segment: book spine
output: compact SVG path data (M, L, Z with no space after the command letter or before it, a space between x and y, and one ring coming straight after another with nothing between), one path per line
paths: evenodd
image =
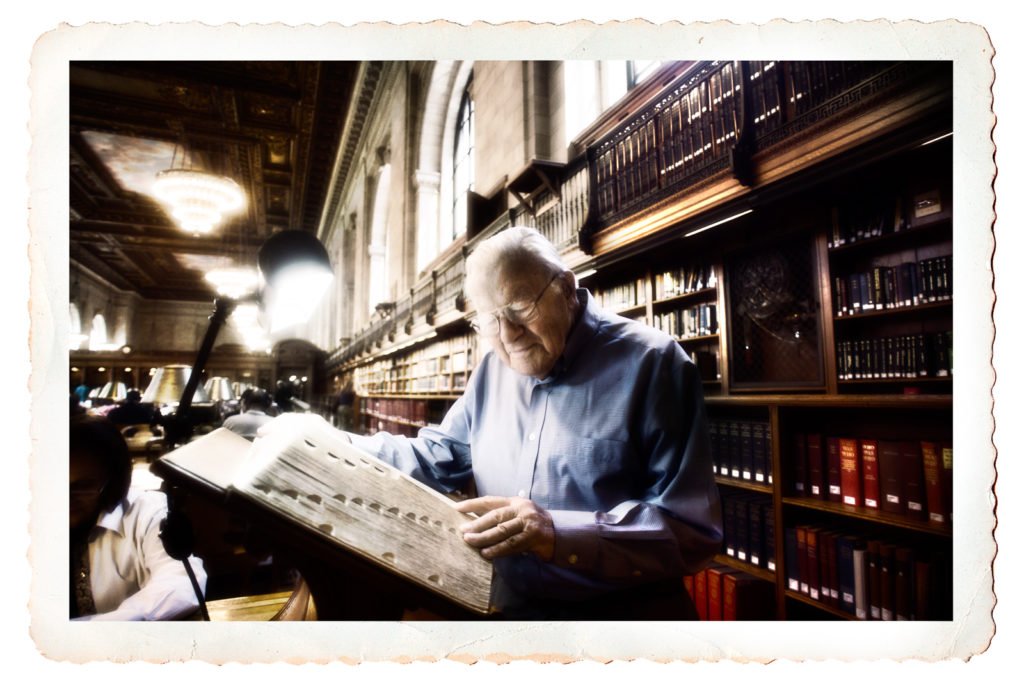
M880 500L880 506L883 511L895 514L904 514L905 506L903 495L903 466L901 454L897 443L888 441L878 441L877 455L879 470Z
M803 497L809 495L809 491L806 484L807 478L806 435L802 433L798 433L794 435L793 449L793 483L795 495L799 497Z
M881 568L879 562L879 542L875 540L869 540L866 544L866 559L868 570L868 591L869 619L874 620L881 620Z
M903 465L903 484L905 513L908 517L919 520L927 519L925 491L924 472L920 442L900 442L900 449Z
M776 567L775 552L776 548L775 539L775 531L774 508L769 498L769 501L761 505L761 516L764 540L763 545L764 560L763 565L771 572L776 572Z
M784 528L784 553L786 584L788 589L795 592L800 592L799 555L799 548L797 532L796 528Z
M867 551L863 548L856 548L853 552L854 596L854 613L858 619L865 620L869 617L868 584Z
M798 554L799 570L798 569L799 583L799 592L805 595L810 595L809 569L808 564L807 539L807 529L804 525L796 527L796 542Z
M910 548L900 546L893 549L894 576L895 616L897 621L907 621L912 619L914 598L913 585L914 553Z
M750 421L745 420L740 422L740 433L741 453L740 476L745 481L753 481L754 466L753 462L754 452L752 426Z
M864 507L879 509L881 497L879 479L879 456L878 441L871 439L860 439L860 465L862 473L861 480L863 487Z
M749 562L749 508L748 501L745 497L741 496L735 499L735 558L741 561Z
M707 569L704 569L694 575L694 600L697 613L700 620L704 621L708 620L707 583Z
M855 613L855 588L854 565L854 539L849 536L844 536L837 539L838 567L840 609L851 614Z
M737 520L736 513L736 497L732 495L722 495L722 502L723 528L724 536L723 543L725 554L730 557L736 557L736 551Z
M825 476L822 468L827 467L823 462L822 439L821 434L807 434L806 439L807 467L809 490L809 495L816 499L825 499Z
M889 544L880 541L878 552L880 591L881 617L882 621L895 621L895 603L892 556L893 547Z
M808 527L805 532L806 536L807 560L807 579L809 592L808 593L812 600L821 600L821 581L819 547L818 543L819 537L819 530L812 527Z
M839 442L837 437L826 437L825 442L827 455L826 459L827 465L828 500L838 502L842 502L842 473L839 446Z
M852 438L837 438L840 462L841 480L841 492L842 502L848 505L859 506L865 503L861 488L862 474L862 469L860 461L860 451L857 440Z
M933 522L942 523L946 522L946 506L944 498L944 489L942 479L942 465L940 461L941 454L935 442L921 441L922 462L924 473L925 496L927 504L928 519Z
M953 449L952 444L946 443L942 443L941 448L942 482L943 486L946 518L950 522L952 522L953 512Z

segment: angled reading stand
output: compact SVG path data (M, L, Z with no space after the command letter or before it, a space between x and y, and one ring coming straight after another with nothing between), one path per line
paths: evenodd
M457 527L470 517L456 511L450 499L359 450L318 416L285 414L253 443L222 427L158 459L151 468L177 496L197 496L246 520L251 531L297 568L310 587L320 620L397 620L408 610L423 610L445 619L483 619L489 612L492 565L463 541Z

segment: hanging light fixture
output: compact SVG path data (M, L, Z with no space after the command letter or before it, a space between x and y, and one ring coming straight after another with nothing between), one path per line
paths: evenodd
M254 291L258 283L258 275L256 270L252 268L237 267L233 268L223 268L209 271L204 278L214 286L218 294L232 298L238 299Z
M236 212L245 205L245 197L241 188L232 179L195 170L182 168L172 168L158 173L152 189L155 196L170 207L171 214L183 230L197 234L206 234L221 222L225 214Z

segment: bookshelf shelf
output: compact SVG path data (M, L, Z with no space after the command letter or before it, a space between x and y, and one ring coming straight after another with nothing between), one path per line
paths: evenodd
M716 475L714 480L720 485L771 495L773 491L772 485L760 484L735 478Z
M952 220L948 217L944 217L928 222L923 222L917 226L899 231L857 240L840 245L828 247L829 255L844 254L881 248L894 248L904 244L913 244L924 239L933 239L937 236L943 236L943 233L952 233Z
M798 592L786 588L785 593L786 598L792 599L842 619L853 621L861 621L855 615L833 607L819 601L811 599L810 597Z
M655 308L667 307L672 307L679 304L685 304L694 301L700 301L712 299L716 296L717 291L717 287L706 287L706 288L673 296L654 300L652 304Z
M895 527L942 537L952 537L952 529L951 525L924 521L918 521L902 516L862 507L855 507L848 505L813 499L794 497L784 497L782 501L783 505L810 509L845 517L849 517L876 523L891 527Z
M774 583L777 578L775 573L767 569L756 566L744 561L737 559L726 554L719 554L715 556L714 561L735 568L769 582Z
M837 323L843 323L856 320L873 319L888 317L904 317L909 315L922 314L940 309L952 309L952 300L931 302L914 306L910 306L878 310L845 315L833 315L833 321Z
M676 337L676 341L682 344L690 344L703 342L716 341L719 339L720 334L712 334L710 335L703 335L688 337Z

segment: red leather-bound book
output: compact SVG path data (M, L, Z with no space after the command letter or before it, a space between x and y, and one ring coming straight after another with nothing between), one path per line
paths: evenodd
M700 620L708 620L707 585L707 570L705 569L694 575L694 600L697 613Z
M719 621L723 619L722 582L723 576L727 574L740 571L724 565L714 564L706 568L707 578L707 612L709 621Z
M839 438L837 446L840 460L841 480L841 498L843 503L854 506L861 506L863 502L861 465L860 451L857 440L852 438Z
M737 572L723 575L723 620L728 621L751 620L772 620L775 616L774 584L747 573Z
M836 437L826 437L825 442L826 446L827 480L827 497L829 501L840 502L843 500L842 491L842 483L841 462L839 444L839 439Z
M866 508L880 509L880 487L878 462L877 441L863 438L859 443L861 475L861 487L863 503Z

